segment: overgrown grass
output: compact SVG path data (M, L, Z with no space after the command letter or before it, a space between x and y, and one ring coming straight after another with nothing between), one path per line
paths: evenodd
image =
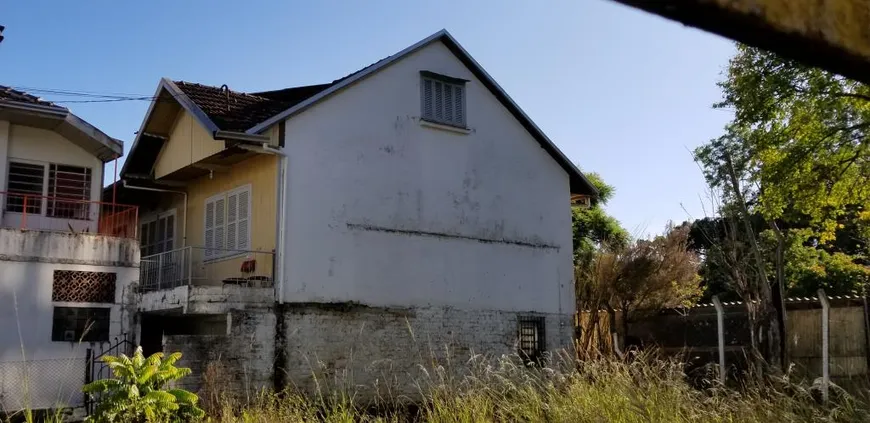
M263 393L245 407L226 399L213 413L212 420L220 423L300 422L615 422L870 422L870 414L864 406L843 392L837 391L834 400L825 405L820 404L809 388L791 383L783 379L758 382L736 389L719 386L712 382L708 388L700 389L688 385L680 363L643 356L627 362L606 359L580 363L562 356L550 361L555 365L530 369L511 356L495 360L475 357L466 363L466 371L460 375L440 367L426 371L427 377L417 382L417 398L382 399L374 410L367 404L360 403L355 392L335 391L309 396L290 391L279 394Z

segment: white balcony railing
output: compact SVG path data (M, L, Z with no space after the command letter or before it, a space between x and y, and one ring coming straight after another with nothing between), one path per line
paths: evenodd
M225 284L259 287L273 287L274 261L274 254L270 252L242 250L208 249L201 247L184 247L144 257L140 260L140 290L144 292L175 288L180 286L191 285L215 286ZM219 259L210 259L216 255Z

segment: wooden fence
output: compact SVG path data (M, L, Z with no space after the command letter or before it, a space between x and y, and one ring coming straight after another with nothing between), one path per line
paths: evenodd
M628 347L645 348L654 346L657 350L669 355L679 355L693 368L718 362L717 315L713 305L701 305L690 309L662 311L628 323L628 334L618 333ZM830 300L830 376L836 381L868 376L868 365L870 345L867 328L867 314L862 297L835 297ZM789 358L795 376L812 379L822 376L822 352L821 305L817 299L787 299L786 330ZM726 303L724 307L726 361L732 373L745 369L750 336L745 307L740 303ZM591 343L606 354L613 351L611 337L603 335L602 330L610 331L610 316L604 311L599 313L598 328L589 328L589 322L595 320L592 312L581 312L576 316L578 347L581 343L590 344L589 331L597 331ZM622 331L622 325L612 325L613 330ZM614 317L619 322L622 317L618 311ZM589 354L578 348L581 357Z

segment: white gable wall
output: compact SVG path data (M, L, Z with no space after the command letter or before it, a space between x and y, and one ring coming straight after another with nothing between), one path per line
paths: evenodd
M289 158L288 215L284 299L288 302L333 302L352 301L381 306L445 306L461 308L569 313L573 311L571 222L568 175L453 54L438 41L286 121L286 152ZM420 72L421 69L469 80L466 87L468 135L420 126ZM466 238L508 241L487 243Z

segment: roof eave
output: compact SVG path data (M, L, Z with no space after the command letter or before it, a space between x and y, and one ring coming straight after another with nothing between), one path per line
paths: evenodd
M178 102L180 106L194 117L208 132L213 134L220 130L217 126L174 82L169 79L164 77L160 81L147 111L128 154L128 158L133 156L139 144L140 138L145 134L145 128L150 120L156 104L162 91L165 90ZM125 160L121 170L121 175L125 175L127 171L129 160Z
M108 135L63 107L11 101L0 101L0 109L10 110L21 115L31 115L57 122L57 126L51 129L63 135L89 152L104 162L112 160L123 154L123 142Z

